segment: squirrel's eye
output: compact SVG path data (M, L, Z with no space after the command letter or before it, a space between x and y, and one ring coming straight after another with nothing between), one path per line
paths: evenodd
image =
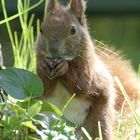
M72 26L70 33L72 35L76 34L77 31L76 26Z
M40 32L42 35L43 31L40 27Z

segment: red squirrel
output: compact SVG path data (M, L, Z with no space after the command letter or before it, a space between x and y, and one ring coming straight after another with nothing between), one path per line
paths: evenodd
M61 109L67 102L74 93L75 95L74 99L70 103L64 112L65 117L70 121L77 125L76 134L77 138L83 137L83 139L87 139L84 135L81 130L81 126L85 128L93 139L98 137L98 122L100 122L103 136L103 140L113 140L113 121L115 117L115 113L116 109L119 109L124 99L120 90L116 83L115 84L114 76L118 76L131 99L134 98L139 91L136 81L136 76L130 65L128 61L121 58L118 53L114 53L111 51L104 51L107 49L101 49L93 42L91 37L89 33L85 15L86 6L86 2L83 0L69 0L67 6L63 6L58 0L49 0L46 12L47 12L41 25L40 34L36 42L37 46L36 54L37 58L37 66L36 64L37 73L43 81L45 90L44 91L43 99L50 101L56 105ZM105 56L98 52L105 52L109 57Z

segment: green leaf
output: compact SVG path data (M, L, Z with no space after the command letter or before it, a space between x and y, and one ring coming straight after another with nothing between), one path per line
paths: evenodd
M39 113L41 111L42 103L43 102L39 101L29 107L28 111L28 115L31 117L33 117Z
M59 108L52 104L47 101L43 101L43 103L41 111L47 111L54 112L58 115L61 116L62 114L62 113Z
M0 73L0 87L6 91L10 96L16 99L23 100L29 99L32 98L40 97L43 93L43 84L40 78L36 75L28 71L22 69L12 68L6 68L8 69L1 70Z
M38 136L35 137L31 136L27 136L28 140L40 140L39 138L35 138Z
M26 110L21 107L18 105L14 103L9 103L8 105L10 108L10 110L16 112L17 116L18 115L24 114L25 116Z
M27 100L20 102L22 101L17 101L16 104L20 106L22 108L28 110L30 106L31 106L40 100L36 99L32 99L28 101L25 101Z
M9 123L7 128L8 130L10 125L10 129L16 129L20 127L20 120L15 116L8 116L8 123Z
M22 122L21 126L22 125L25 126L35 131L36 131L36 125L35 127L32 123L32 121L28 121L26 122Z
M6 104L7 103L0 103L0 111L1 111L5 108Z
M2 123L0 119L0 131L4 125Z
M40 113L34 117L34 118L38 124L38 121L40 124L40 122L45 124L46 123L47 125L49 117L45 114L44 113Z

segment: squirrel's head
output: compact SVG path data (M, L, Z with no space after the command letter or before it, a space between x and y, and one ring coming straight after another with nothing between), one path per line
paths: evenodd
M49 55L53 57L62 56L67 60L71 60L78 56L82 47L85 42L85 37L88 35L86 21L84 13L85 13L86 6L86 2L83 0L69 0L67 6L64 6L59 3L58 0L49 0L46 12L47 12L43 22L42 21L40 32L41 32L39 41L40 40L42 47L46 48L47 52L46 50L47 55Z

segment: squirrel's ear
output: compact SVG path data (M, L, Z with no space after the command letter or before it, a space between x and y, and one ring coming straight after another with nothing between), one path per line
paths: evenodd
M48 0L47 11L48 12L52 10L57 6L58 2L57 0Z
M73 11L77 18L80 22L82 25L82 23L84 19L84 15L86 8L86 4L85 0L69 0L69 4L71 11Z

